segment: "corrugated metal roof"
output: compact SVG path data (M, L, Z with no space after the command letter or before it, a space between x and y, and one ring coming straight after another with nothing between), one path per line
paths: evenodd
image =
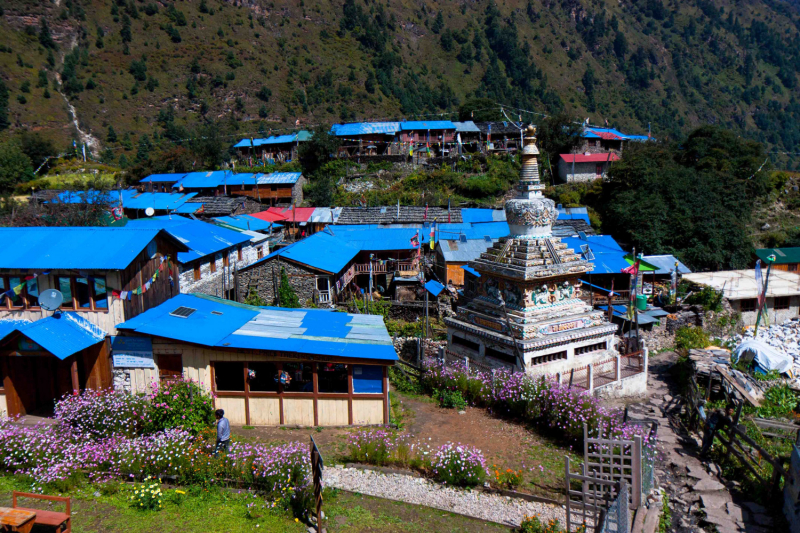
M626 253L612 237L607 235L589 235L585 240L580 238L572 237L565 237L561 238L561 242L565 243L578 254L581 254L580 245L588 244L595 258L592 262L594 268L589 272L593 274L619 274L621 270L631 265L625 259Z
M475 270L471 267L467 265L464 265L460 267L467 272L477 277L481 277L480 273Z
M122 202L125 209L137 209L144 210L150 207L156 210L163 210L170 211L178 208L191 198L195 197L198 193L174 193L146 192L130 198Z
M434 297L438 297L440 293L444 290L444 286L439 282L435 280L431 280L425 283L425 289L429 291Z
M450 121L408 121L406 122L401 122L400 125L402 131L417 130L455 130L456 128L454 123Z
M257 177L257 182L259 185L280 184L293 184L298 181L302 174L299 172L274 172L268 175L260 174Z
M315 208L305 207L289 207L285 208L277 207L269 207L268 212L284 217L284 219L287 223L292 222L307 222L313 214ZM252 215L258 217L258 213Z
M757 286L754 269L744 270L692 273L684 275L683 279L695 283L709 286L719 291L723 291L725 298L734 300L756 298L760 290ZM768 286L767 297L774 297L800 295L800 275L796 272L791 272L772 269Z
M317 207L314 211L309 221L313 223L335 223L340 215L342 208Z
M160 232L160 228L135 228L127 227L28 227L22 228L8 227L0 228L0 241L3 245L0 249L0 268L13 269L48 270L53 269L108 270L121 270L127 268L136 257L156 236ZM175 239L166 234L167 238Z
M337 136L344 137L349 136L373 134L378 134L395 135L400 129L400 122L361 122L359 123L333 124L331 131Z
M461 214L463 222L468 223L502 221L506 221L505 211L501 209L471 208L461 208Z
M281 224L270 222L248 215L230 215L232 216L218 217L214 218L215 223L235 228L239 230L262 231L273 229L277 229L283 227Z
M256 178L257 174L249 173L234 173L227 176L224 183L229 186L242 185L254 185L256 182Z
M189 251L178 253L178 261L183 264L230 248L243 243L249 242L250 237L239 232L227 229L214 224L181 217L171 217L162 216L152 218L131 220L126 227L162 228L189 248Z
M655 274L670 274L675 267L675 262L678 262L678 270L680 274L686 274L691 273L691 270L689 269L673 255L666 254L664 255L646 255L642 257L644 261L656 267Z
M557 209L558 213L558 220L582 220L589 224L590 224L590 220L588 215L588 211L586 207L568 207L564 208L559 206Z
M172 213L177 214L193 214L197 212L202 209L204 204L200 203L189 203L187 202L173 210Z
M455 126L457 132L464 133L480 133L480 129L477 126L473 121L466 121L464 122L452 122Z
M167 173L163 174L152 174L140 180L140 183L175 183L179 181L187 174L185 173Z
M783 248L775 248L755 249L755 255L765 263L770 255L775 255L775 264L800 263L800 247L785 247Z
M250 215L261 220L269 222L286 221L287 219L286 215L279 213L275 213L271 211L261 211L263 212L253 213Z
M275 251L255 263L245 268L249 268L272 259L278 256L333 274L340 272L358 253L359 249L346 241L322 231L305 238L293 244Z
M173 185L173 188L177 188L181 187L188 188L215 188L224 184L226 176L232 173L229 171L204 171L200 172L194 172L186 174L179 182Z
M279 144L286 144L296 142L303 142L308 140L313 136L310 132L303 130L294 133L275 136L271 136L267 138L253 138L252 140L248 138L243 139L233 146L235 148L248 148L252 147L256 148L261 146Z
M92 189L85 191L63 191L59 193L50 200L46 200L44 203L82 204L86 203L90 204L102 202L118 205L121 200L124 205L128 199L140 194L138 190L130 188L128 189L117 189L108 191L105 193Z
M381 360L397 360L397 354L381 317L376 315L355 315L310 309L259 308L199 294L187 295L182 294L126 322L117 325L117 329L214 347L278 351L339 357ZM186 319L169 314L182 305L196 310Z
M489 248L490 248L496 240L488 241L482 238L480 239L470 239L465 242L458 240L442 240L438 242L441 249L443 257L446 262L461 262L466 263L476 259Z
M0 342L15 331L20 333L59 359L63 360L78 352L105 340L106 332L77 314L66 312L61 312L33 322L16 320L0 320Z

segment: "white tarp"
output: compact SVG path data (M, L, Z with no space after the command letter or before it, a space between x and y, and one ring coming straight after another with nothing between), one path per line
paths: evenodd
M735 364L741 358L747 361L754 360L762 368L767 371L776 370L780 373L786 373L792 369L793 361L791 357L780 352L773 347L760 340L750 339L746 339L732 352L732 358Z

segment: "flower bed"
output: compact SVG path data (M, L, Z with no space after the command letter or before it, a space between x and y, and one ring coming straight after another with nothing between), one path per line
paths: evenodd
M87 391L80 395L66 397L56 404L56 418L62 423L20 426L5 418L0 420L0 469L29 478L33 491L42 491L46 488L63 491L87 478L92 481L119 479L129 480L150 478L156 480L168 477L179 484L242 484L261 490L273 499L294 507L308 503L310 463L308 446L297 443L273 446L233 442L227 455L213 457L214 443L187 430L200 431L207 403L186 385L174 384L160 394L162 404L153 406L140 397L123 395L112 391ZM182 416L169 415L154 425L151 416L153 409L168 412L174 408L164 397L168 392L170 399L177 395L177 402L190 403ZM156 425L173 424L183 426L182 422L187 419L192 422L186 426L146 431Z
M473 404L490 408L493 412L547 427L566 439L579 441L583 438L583 424L595 429L605 437L631 438L642 431L639 426L624 424L619 414L604 407L597 398L584 391L558 385L541 378L533 377L525 373L514 373L504 370L496 370L494 374L472 369L467 370L463 363L444 363L438 360L428 360L425 364L425 371L423 375L423 386L428 393L444 389L460 391L464 398ZM648 437L646 433L642 435L644 444L649 445Z

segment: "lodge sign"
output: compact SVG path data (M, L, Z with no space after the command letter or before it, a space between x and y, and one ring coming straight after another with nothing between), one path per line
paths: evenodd
M469 317L470 321L474 324L480 326L500 332L505 332L507 329L505 325L499 322L470 314Z

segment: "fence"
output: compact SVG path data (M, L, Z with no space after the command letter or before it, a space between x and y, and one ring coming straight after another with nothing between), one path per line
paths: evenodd
M628 502L627 487L624 481L614 481L605 476L599 475L593 472L587 472L586 462L581 467L581 473L577 474L571 471L570 459L567 455L565 463L566 503L566 528L568 533L584 528L588 531L598 532L603 531L606 523L613 524L615 528L624 523L625 529L606 529L610 531L627 533L628 517ZM614 501L624 500L615 507L612 507Z
M585 468L594 475L615 481L620 481L631 486L630 497L631 508L636 509L641 505L643 485L643 451L641 436L635 435L633 440L617 439L607 439L600 437L589 437L587 425L584 424L584 462Z
M602 509L598 522L600 526L595 529L595 533L629 533L630 529L629 507L628 505L629 497L627 484L621 483L616 497L608 504L606 509Z

